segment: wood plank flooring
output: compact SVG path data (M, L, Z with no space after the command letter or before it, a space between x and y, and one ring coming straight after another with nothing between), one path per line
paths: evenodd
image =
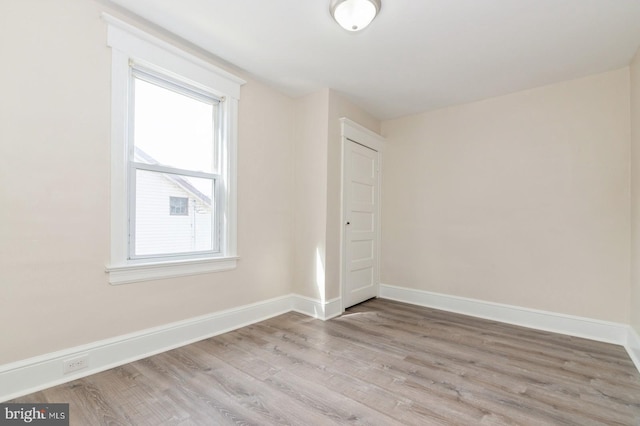
M321 425L338 424L383 425L640 425L640 376L623 347L570 337L379 299L374 299L352 308L340 317L324 323L293 312L247 327L12 401L17 402L69 402L71 425Z

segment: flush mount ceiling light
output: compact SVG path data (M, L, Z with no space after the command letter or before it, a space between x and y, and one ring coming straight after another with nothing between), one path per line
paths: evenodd
M332 0L330 6L331 14L338 24L348 31L360 31L370 24L380 10L381 4L381 0Z

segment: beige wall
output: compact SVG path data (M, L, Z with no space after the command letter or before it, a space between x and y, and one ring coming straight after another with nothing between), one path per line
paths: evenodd
M325 261L327 174L327 136L328 128L327 119L329 94L327 89L296 99L294 122L294 172L295 182L294 187L295 211L294 244L294 268L293 291L304 296L323 300L325 293L324 265Z
M630 68L631 82L631 304L630 308L631 312L631 325L635 328L636 332L640 333L640 49L636 54Z
M380 122L333 90L324 89L296 100L294 126L295 178L295 229L294 292L306 296L326 301L340 296L340 288L341 174L341 130L339 118L347 117L379 133Z
M242 88L239 119L238 228L239 266L235 271L117 286L109 286L103 266L109 262L110 52L106 45L106 25L99 16L103 10L134 22L99 2L76 0L53 3L43 0L34 2L13 2L3 7L0 37L5 67L0 67L0 78L6 82L0 102L0 199L5 207L0 212L0 279L5 297L0 298L0 324L3 343L0 360L2 364L294 292L322 300L339 296L339 184L340 162L338 117L347 116L377 130L378 122L328 88L295 101L243 75L249 82ZM326 256L331 257L330 289L324 289ZM182 45L190 52L205 57L197 48ZM176 43L168 34L154 33L161 38ZM150 32L156 30L136 22Z
M624 323L629 322L629 137L629 68L474 103L384 122L381 130L387 141L383 165L382 238L381 279L383 283L482 300Z
M0 111L0 277L2 292L0 299L0 364L172 322L282 295L291 292L293 248L293 146L291 121L294 101L250 79L242 89L240 105L239 153L238 246L241 259L235 271L117 286L109 285L103 269L109 257L110 51L106 45L106 26L99 16L104 7L87 0L4 2L0 19L0 49L2 53Z
M614 321L629 321L629 127L633 126L634 147L639 144L640 66L638 57L631 68L633 116L629 116L629 69L382 123L328 88L295 101L246 76L240 102L238 228L239 266L235 271L117 286L108 285L104 269L109 257L110 52L106 45L106 25L99 17L105 5L87 0L7 2L0 16L0 50L3 54L0 81L4 81L0 103L0 281L3 293L0 299L0 364L295 292L305 296L326 300L339 297L340 171L341 152L339 118L345 116L389 138L383 164L383 232L382 279L384 283ZM640 331L639 239L634 225L632 322ZM640 186L634 173L633 205L640 203ZM640 158L634 149L633 164L640 166Z

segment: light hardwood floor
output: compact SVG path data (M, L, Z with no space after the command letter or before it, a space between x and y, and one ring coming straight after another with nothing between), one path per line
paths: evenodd
M640 376L623 347L508 325L375 298L348 310L343 316L324 322L292 313L24 397L13 402L70 402L71 425L162 425L275 424L314 425L343 424L386 425L406 424L419 425L640 425Z

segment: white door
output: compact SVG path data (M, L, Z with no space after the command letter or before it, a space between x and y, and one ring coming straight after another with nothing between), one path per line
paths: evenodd
M346 140L344 164L344 180L343 185L344 197L345 229L344 290L343 295L345 308L349 307L378 295L378 205L379 201L378 174L378 152L350 140Z

